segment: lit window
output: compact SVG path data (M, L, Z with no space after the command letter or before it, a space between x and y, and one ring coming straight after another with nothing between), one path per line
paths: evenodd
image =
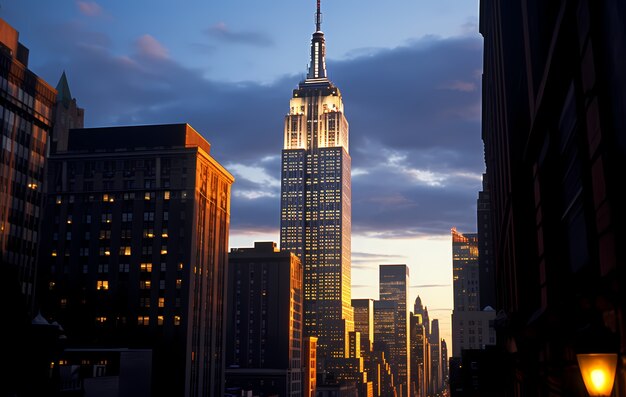
M145 200L153 200L155 197L155 193L153 192L145 192L144 197Z
M67 306L67 299L65 298L61 298L60 301L60 307L62 308L66 308Z
M98 280L97 283L97 290L108 290L109 288L109 284L107 280Z
M180 289L182 286L182 279L177 279L176 282L176 289Z
M163 297L159 297L158 303L158 307L162 308L165 307L165 298Z
M157 318L158 322L158 325L163 325L164 321L164 317L163 315L159 315Z
M61 204L62 202L62 198L59 194L57 197L56 195L56 204Z
M143 272L152 272L152 263L141 263L140 266L140 270Z
M149 280L143 280L141 281L140 282L140 289L150 289L151 287L151 281Z
M163 245L160 252L162 256L163 255L167 254L168 250L167 252L167 246L165 245Z
M165 191L164 194L164 200L169 200L170 198L170 191Z
M121 246L120 249L119 254L123 256L130 256L131 254L131 247L129 246Z
M138 325L148 326L149 324L149 316L138 316Z
M178 264L178 270L183 270L183 264L182 262Z
M164 238L168 238L168 228L167 230L166 228L162 230L162 232L161 237Z
M179 325L181 324L181 316L176 315L175 317L174 315L174 325L178 326Z
M96 322L101 323L103 323L107 321L107 317L101 316L97 317L96 318Z
M70 214L68 214L67 220L67 224L72 224L72 215Z
M56 250L52 250L51 255L51 256L55 257L57 256L57 252Z

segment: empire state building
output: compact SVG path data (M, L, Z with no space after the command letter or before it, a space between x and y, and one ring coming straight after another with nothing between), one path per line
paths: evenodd
M306 79L300 82L290 101L289 113L285 117L281 175L281 249L293 252L301 258L304 269L304 336L318 336L317 351L318 371L323 371L326 366L325 362L334 359L348 357L348 333L354 330L353 313L351 305L351 159L349 154L348 123L344 115L344 107L340 91L327 77L325 58L325 41L321 26L320 0L317 1L316 28L311 41L310 65Z

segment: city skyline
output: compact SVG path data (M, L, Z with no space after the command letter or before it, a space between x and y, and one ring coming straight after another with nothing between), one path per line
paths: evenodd
M360 199L353 201L353 298L377 298L377 266L384 263L407 263L412 273L411 301L420 293L433 318L440 318L443 337L450 341L451 273L450 227L466 232L475 231L475 203L484 169L480 136L480 91L481 44L476 25L477 5L436 2L355 8L355 2L337 3L322 3L325 34L332 39L328 47L329 76L342 88L351 122L353 155L353 196ZM174 17L202 6L193 2L175 11L151 2L150 18L138 18L144 2L122 7L111 2L70 2L55 6L46 4L28 7L29 2L3 4L1 17L10 21L21 33L21 41L32 50L31 68L48 81L56 81L65 69L74 95L86 110L85 123L88 127L114 125L188 121L202 131L219 151L221 160L235 175L231 247L251 245L254 240L278 241L279 176L281 116L288 110L284 100L306 72L307 47L313 22L312 1L292 6L283 1L265 5L271 15L250 21L260 5L247 4L239 19L233 17L242 4L218 5L202 14L206 20L197 26L197 35L184 40L176 31L181 21ZM209 55L193 44L201 40L217 49ZM273 58L271 72L254 62ZM358 33L346 30L346 19L362 28ZM228 77L217 71L228 69L241 78ZM234 116L243 109L251 116L243 120ZM199 59L210 60L210 67L201 66ZM158 23L168 17L168 25Z

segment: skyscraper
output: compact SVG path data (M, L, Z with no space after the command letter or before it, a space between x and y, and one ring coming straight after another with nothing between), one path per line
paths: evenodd
M431 333L429 337L431 353L430 355L431 363L431 395L434 395L440 392L442 388L442 368L440 344L439 319L433 319L431 325Z
M153 350L152 396L223 396L224 301L230 207L230 187L234 179L210 154L210 144L188 124L174 124L70 130L67 151L60 151L50 157L47 172L47 198L42 231L47 237L40 246L40 275L45 287L42 311L47 318L57 321L64 327L69 346L82 346L146 348Z
M393 342L390 347L390 355L389 360L392 366L397 372L397 381L399 396L410 396L410 388L408 380L410 372L409 324L408 310L409 268L403 264L396 265L380 265L379 270L379 294L381 302L396 302L395 329L395 334L393 338Z
M293 92L288 113L285 118L284 137L284 148L282 152L280 245L282 250L289 250L300 257L304 268L304 336L317 336L318 373L322 374L326 359L348 357L347 345L348 333L353 330L353 313L351 303L351 186L350 178L351 160L348 150L348 123L344 115L344 109L340 91L327 77L325 62L325 41L321 26L320 4L318 0L316 28L311 41L311 59L307 76Z

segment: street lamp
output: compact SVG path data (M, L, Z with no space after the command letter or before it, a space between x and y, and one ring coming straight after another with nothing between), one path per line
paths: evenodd
M617 354L578 354L577 357L580 369L587 391L590 396L602 396L606 397L610 396L613 388L614 381L617 363Z

